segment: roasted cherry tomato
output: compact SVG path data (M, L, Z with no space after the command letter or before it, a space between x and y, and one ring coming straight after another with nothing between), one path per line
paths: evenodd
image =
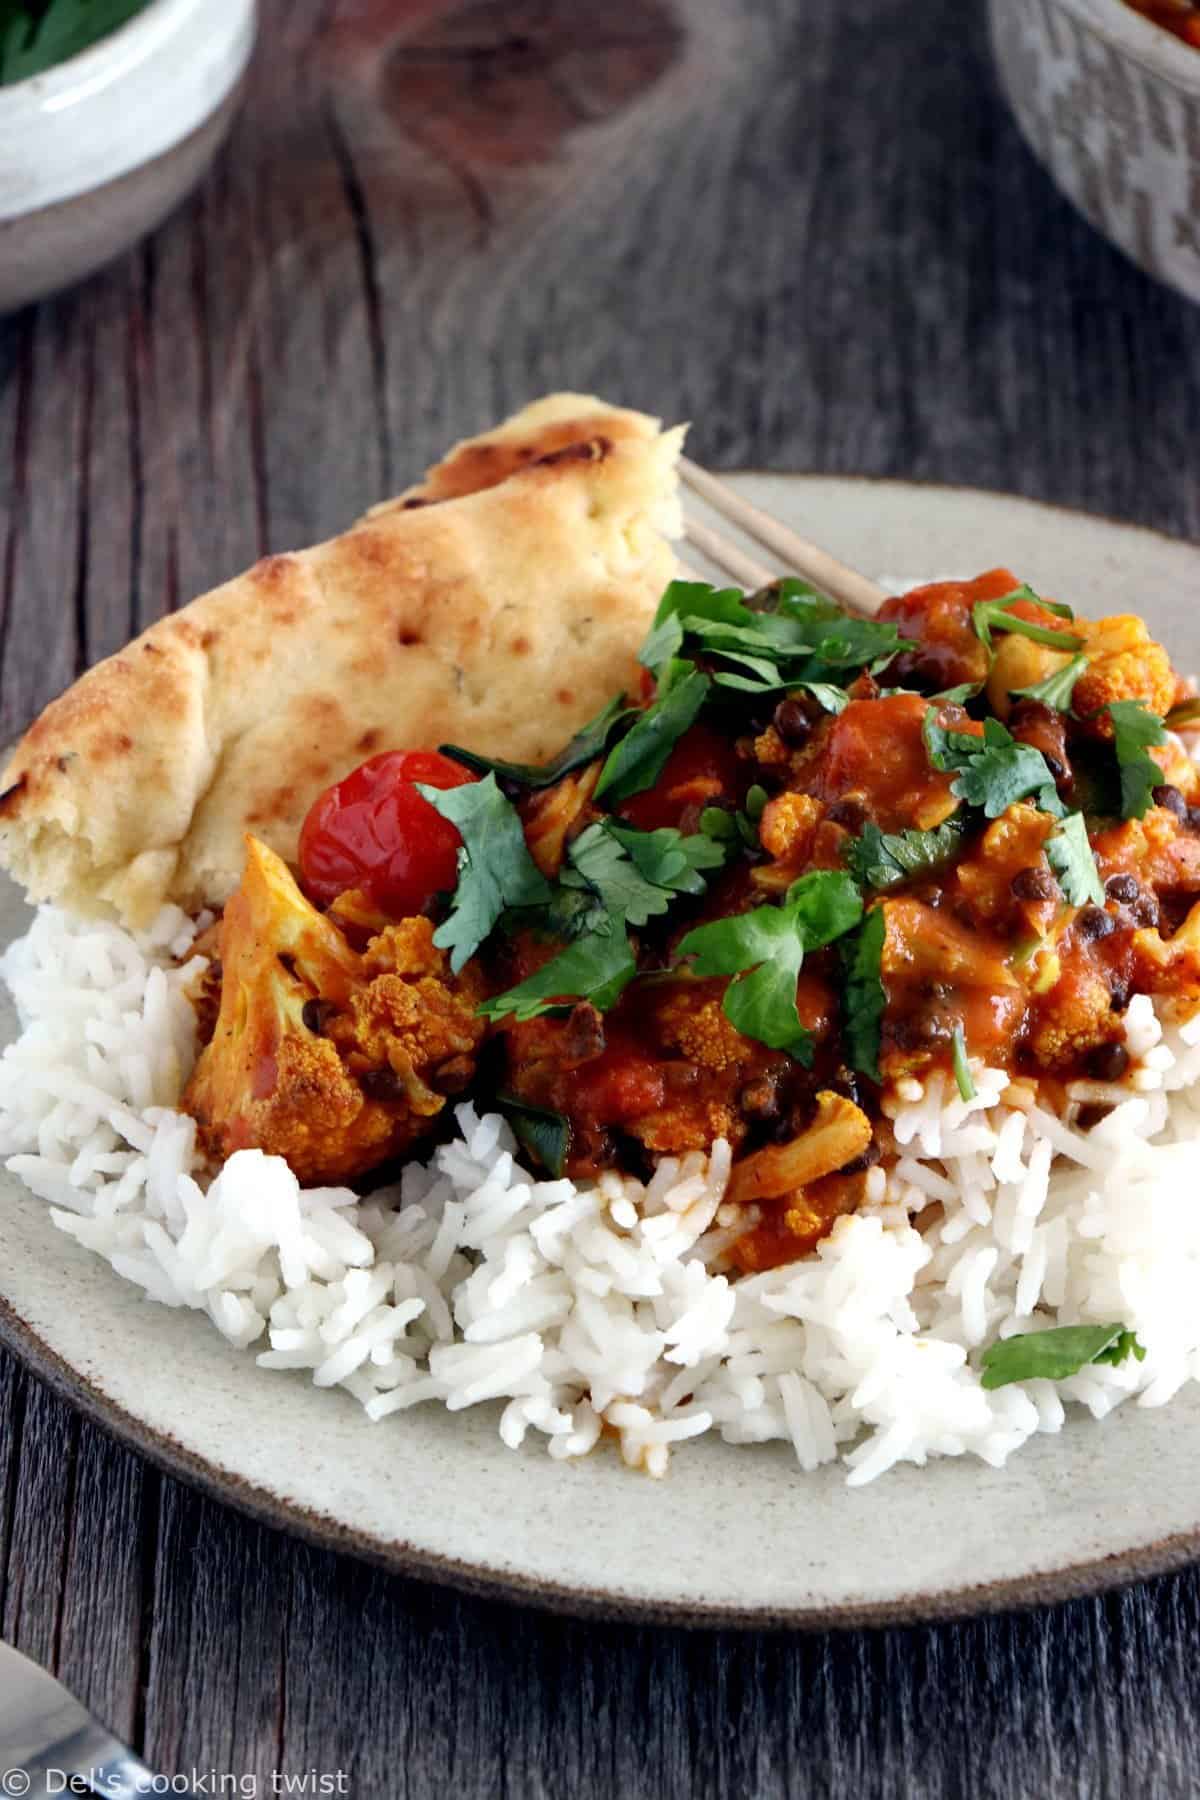
M686 809L738 797L739 767L732 743L705 724L693 725L675 744L657 781L651 788L624 801L617 808L620 816L636 827L647 830L678 826Z
M449 790L477 779L472 773L435 751L390 752L375 756L320 795L308 813L300 836L300 868L304 888L317 904L328 905L347 889L362 889L381 910L396 919L417 915L436 892L454 889L460 834L415 790L418 783Z

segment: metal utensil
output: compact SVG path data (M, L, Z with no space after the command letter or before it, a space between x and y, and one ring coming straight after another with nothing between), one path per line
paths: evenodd
M56 1678L7 1644L0 1643L0 1794L15 1800L43 1800L43 1796L81 1791L79 1783L104 1800L129 1800L164 1790L162 1782L123 1745L99 1724Z

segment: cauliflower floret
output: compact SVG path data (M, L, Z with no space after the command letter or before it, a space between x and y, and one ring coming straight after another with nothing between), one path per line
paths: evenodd
M284 1156L303 1182L345 1181L402 1152L425 1132L446 1101L471 1079L484 1026L474 1013L482 992L471 970L450 979L443 954L432 944L433 926L422 917L390 925L359 955L331 920L317 912L301 894L285 864L260 841L248 836L246 866L241 885L226 907L220 933L221 999L216 1025L185 1092L183 1106L197 1119L205 1149L216 1158L250 1146Z
M1112 737L1112 723L1103 709L1116 700L1138 700L1162 718L1180 697L1181 685L1162 646L1152 639L1143 621L1134 615L1115 615L1092 622L1078 617L1072 622L1047 614L1039 615L1037 622L1082 638L1086 664L1073 689L1072 712L1081 722L1096 714L1091 727L1096 736ZM1013 691L1037 685L1068 664L1079 651L1053 648L1013 632L996 637L994 658L987 685L989 704L999 717L1008 718Z
M1101 974L1090 964L1073 958L1054 985L1037 1002L1028 1046L1038 1064L1049 1069L1071 1065L1098 1045L1120 1040L1120 1021L1113 1015L1111 990Z
M1151 638L1142 619L1132 615L1117 615L1094 622L1078 621L1075 628L1084 636L1087 665L1073 689L1072 710L1081 721L1099 713L1091 727L1101 737L1112 737L1112 722L1102 710L1115 701L1133 700L1143 702L1151 712L1164 717L1174 704L1179 684L1165 649Z

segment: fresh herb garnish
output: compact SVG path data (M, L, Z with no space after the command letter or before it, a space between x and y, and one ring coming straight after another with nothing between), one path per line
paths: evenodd
M1013 699L1033 699L1064 713L1069 712L1076 683L1087 666L1087 657L1083 654L1078 654L1039 683L1010 691Z
M107 36L142 10L150 0L0 0L0 86L14 83L42 73L72 57Z
M968 1059L964 1027L961 1022L956 1025L953 1037L953 1072L961 1099L966 1102L976 1098L976 1090Z
M679 894L703 894L706 884L701 872L722 866L727 852L721 843L703 834L685 836L671 827L644 832L607 818L588 827L568 848L569 865L560 878L567 887L589 887L606 913L621 913L632 926L644 926L650 917L662 915Z
M558 1006L588 999L600 1012L612 1007L638 971L623 919L609 916L550 960L526 980L480 1006L479 1014L494 1020L510 1014L519 1022L526 1022Z
M751 632L753 617L745 606L743 593L737 588L717 589L700 582L674 581L665 589L650 629L638 653L639 662L657 676L660 670L680 656L686 634L701 635L716 625L726 625L739 634L738 648L749 647L745 634ZM754 644L770 649L769 639L753 639Z
M850 697L845 688L829 682L813 681L801 681L796 684L798 690L809 693L825 712L835 716L841 713L849 703Z
M999 631L1022 636L1041 644L1064 650L1076 651L1082 649L1084 640L1076 634L1040 625L1013 613L1010 609L1018 602L1028 602L1047 612L1072 620L1074 615L1069 607L1042 599L1024 583L1003 599L977 602L972 609L973 624L977 635L990 651L993 647L993 633Z
M948 730L938 723L937 708L931 708L924 721L924 738L931 763L940 770L958 774L950 792L971 805L978 806L990 820L998 817L1017 801L1035 795L1039 808L1061 818L1065 812L1056 790L1053 774L1039 749L1017 741L1000 722L990 717L984 721L982 736Z
M981 1386L986 1390L996 1389L1018 1381L1038 1379L1061 1380L1078 1373L1084 1367L1095 1363L1118 1364L1132 1354L1140 1362L1147 1354L1134 1335L1121 1324L1060 1327L1033 1333L1018 1334L995 1342L985 1350L982 1360Z
M936 828L928 830L909 829L887 835L873 822L865 826L860 837L847 843L843 852L847 866L860 884L879 890L886 890L914 877L937 869L954 856L961 846L966 823L956 815Z
M438 812L458 829L463 841L458 853L458 879L450 913L434 934L434 944L450 951L451 968L456 974L483 943L506 908L526 908L548 903L553 892L529 853L519 816L490 773L485 779L447 790L418 782L417 790Z
M980 682L965 682L930 696L932 702L938 705L953 704L964 705L982 692L984 684ZM912 690L896 689L888 691L895 692L904 692Z
M694 722L710 691L710 679L688 662L671 661L660 677L660 693L651 706L638 717L630 731L608 754L595 791L596 798L606 797L610 807L650 787L658 779L676 742Z
M533 1105L508 1092L496 1092L495 1104L505 1117L520 1145L539 1162L556 1179L563 1175L570 1140L570 1125L566 1117L555 1111Z
M1106 709L1114 726L1114 742L1120 773L1122 818L1142 818L1151 805L1153 788L1162 782L1163 774L1159 764L1146 753L1149 746L1162 744L1167 740L1164 723L1139 700L1111 702Z
M841 711L847 700L840 678L846 672L881 668L908 644L893 623L848 617L832 602L797 580L785 579L747 600L737 589L715 589L700 583L676 582L667 589L638 658L659 677L681 658L701 658L712 673L715 700L724 691L765 695L806 688L826 711Z
M1046 856L1059 881L1066 899L1072 906L1104 905L1105 893L1088 836L1085 816L1076 811L1065 818L1045 845Z
M1178 730L1200 723L1200 695L1193 695L1172 708L1166 716L1165 725L1169 730Z
M618 696L580 730L557 756L545 764L521 764L495 760L457 746L446 744L439 746L441 753L480 774L493 773L503 780L533 791L541 790L556 784L566 776L602 755L629 721L641 716L641 709L626 707L622 696Z
M722 1003L726 1017L745 1035L808 1064L812 1055L812 1035L799 1019L795 986L806 952L821 948L852 929L862 915L862 897L849 877L836 871L813 871L793 884L781 906L765 906L695 928L679 944L679 957L690 959L696 976L733 976Z
M888 1001L882 978L882 955L886 932L885 914L881 906L870 911L855 934L844 941L842 955L845 980L843 1018L847 1058L850 1066L876 1082L880 1081L879 1058L882 1018Z

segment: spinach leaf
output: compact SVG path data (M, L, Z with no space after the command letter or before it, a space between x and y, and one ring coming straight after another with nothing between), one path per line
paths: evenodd
M527 979L479 1007L480 1014L494 1020L511 1014L519 1022L526 1022L565 1003L587 999L602 1012L612 1007L638 971L622 918L609 916L600 926L566 947Z
M570 1141L570 1124L565 1116L552 1110L532 1105L506 1090L495 1094L495 1105L507 1120L520 1145L555 1178L562 1177Z
M983 1354L981 1386L990 1391L1018 1381L1038 1379L1061 1380L1094 1363L1118 1364L1131 1354L1141 1361L1146 1353L1134 1334L1119 1324L1059 1327L1033 1333L1018 1334L991 1344Z
M880 1082L879 1057L882 1019L887 1000L881 969L886 923L883 907L875 907L866 916L856 933L844 943L842 956L845 979L843 1021L847 1055L850 1066L876 1082Z
M627 735L608 754L595 791L596 798L606 797L611 806L652 786L661 773L675 744L696 719L708 695L711 679L686 661L669 663L660 682L660 694L649 709L641 713Z
M679 659L701 657L712 674L715 699L724 691L765 695L808 686L827 710L838 711L846 703L840 676L850 671L881 668L906 644L894 623L847 617L837 606L796 580L783 580L748 598L735 589L718 589L694 582L673 582L666 591L638 658L660 678Z
M593 761L608 749L627 722L640 716L641 709L624 705L623 697L618 696L580 730L555 757L545 764L520 764L495 760L454 745L446 744L439 746L441 753L478 773L492 772L504 780L534 791L552 786L569 774Z
M505 909L536 906L550 901L552 890L531 858L517 812L499 789L493 773L483 780L447 790L418 782L417 791L459 831L463 841L458 853L458 878L450 913L434 934L434 944L451 952L451 969L457 973L488 936Z

